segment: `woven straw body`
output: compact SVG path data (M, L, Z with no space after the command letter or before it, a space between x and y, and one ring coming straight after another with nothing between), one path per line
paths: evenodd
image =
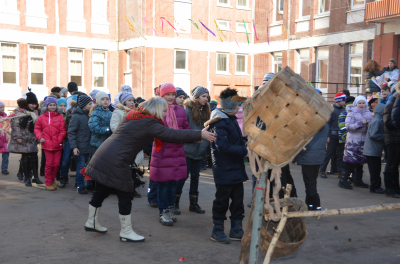
M244 129L251 139L248 144L249 149L255 152L263 158L275 165L281 166L287 163L297 155L301 150L323 126L329 119L332 112L333 108L328 102L297 74L295 74L288 66L277 74L254 94L247 102L247 116L245 110ZM259 116L266 126L266 130L263 131L256 126L256 119Z

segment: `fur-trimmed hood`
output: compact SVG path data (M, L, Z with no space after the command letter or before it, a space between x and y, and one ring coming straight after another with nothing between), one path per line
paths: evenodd
M186 100L185 98L183 105L184 107L193 108L193 103L192 99L188 98Z
M229 118L229 116L225 113L219 109L215 109L211 114L211 119L209 121L205 122L204 126L206 127L214 123L216 123L225 118Z

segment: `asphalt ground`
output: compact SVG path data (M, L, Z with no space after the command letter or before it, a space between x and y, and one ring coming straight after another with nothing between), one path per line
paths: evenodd
M181 257L185 258L184 263L238 263L241 244L235 241L228 245L219 244L210 240L212 225L212 217L211 212L215 189L211 170L201 171L199 204L207 211L202 215L189 212L188 181L185 185L181 201L182 213L173 227L162 226L158 220L158 209L150 207L147 201L147 186L139 191L143 198L134 198L132 213L133 230L147 239L144 243L122 243L119 239L120 225L118 215L117 197L113 195L106 199L101 210L100 223L109 229L105 235L84 231L84 225L87 219L89 202L91 195L78 195L74 186L74 178L70 178L67 188L53 192L46 191L43 186L26 187L16 177L20 155L10 154L9 175L0 175L0 263L179 263ZM315 218L305 218L308 237L295 255L277 259L273 259L271 263L394 263L400 263L400 211L381 211L383 212L343 216L332 216L319 219ZM318 178L318 188L323 209L331 209L348 208L400 202L400 199L389 198L384 195L372 194L366 189L343 190L337 187L338 180L337 176L331 176L326 179ZM304 186L301 174L301 167L291 164L291 170L300 199L305 199ZM251 180L245 183L245 204L251 200ZM369 170L365 167L364 181L369 183ZM245 228L250 208L245 207L246 217L243 224ZM231 224L226 220L225 225L227 234ZM259 264L264 258L261 253ZM144 178L148 183L148 173ZM251 176L250 168L247 175Z

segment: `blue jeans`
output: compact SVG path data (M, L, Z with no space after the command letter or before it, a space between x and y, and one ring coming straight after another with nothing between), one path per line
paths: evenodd
M189 178L189 174L191 175L190 186L190 193L197 192L198 192L199 179L200 175L200 171L202 167L202 160L195 160L190 158L186 158L187 166L187 178L183 180L179 180L177 184L176 191L181 193L186 180L187 179Z
M8 170L9 158L9 152L5 152L3 153L2 154L2 160L1 169L2 171L6 171Z
M151 203L158 203L157 196L157 189L158 183L151 180L149 180L148 197L148 202Z
M157 185L157 191L158 205L160 213L161 214L163 210L167 209L171 206L173 206L177 183L177 181L169 181L167 182L158 182Z
M77 161L76 172L76 177L77 187L80 188L85 187L84 175L79 172L85 167L86 163L88 160L88 154L82 154L78 156L76 156ZM88 180L87 185L92 185L92 182Z
M63 176L68 176L71 159L72 149L71 151L69 141L65 141L64 146L62 157L62 160L60 168L60 174Z

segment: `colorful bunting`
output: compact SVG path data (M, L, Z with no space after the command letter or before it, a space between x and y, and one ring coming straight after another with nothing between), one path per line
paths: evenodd
M145 24L146 26L148 22L149 23L146 18L147 17L142 18L144 19ZM158 36L158 35L155 29L154 28L153 26L152 28L156 36ZM147 28L146 29L147 31Z
M214 20L216 27L218 35L220 38L221 42L223 42L222 38L221 37L221 33L222 35L226 40L226 37L223 33L221 29L219 27L216 21L217 20Z
M232 34L235 40L238 47L240 48L236 38L234 34L231 29L231 23L229 20L229 30L230 36Z
M129 21L125 15L124 17L130 26L130 28L134 33L135 31L135 29L134 31L133 26Z
M202 32L200 33L203 33L201 29L202 28L198 28L200 27L196 24L198 23L196 23L191 19L189 19L194 26Z
M162 33L164 33L163 28L163 20L167 20L166 21L175 31L178 37L180 35L178 34L176 29L166 18L162 17L160 17L160 19L162 22Z
M251 21L253 22L253 26L256 40L259 40L257 36L256 29L254 21L254 19Z
M246 33L246 37L247 37L248 44L250 44L249 41L249 37L247 31L246 24L244 20L243 21Z
M205 29L206 29L215 37L216 37L215 33L214 33L206 26L199 20L199 21Z

